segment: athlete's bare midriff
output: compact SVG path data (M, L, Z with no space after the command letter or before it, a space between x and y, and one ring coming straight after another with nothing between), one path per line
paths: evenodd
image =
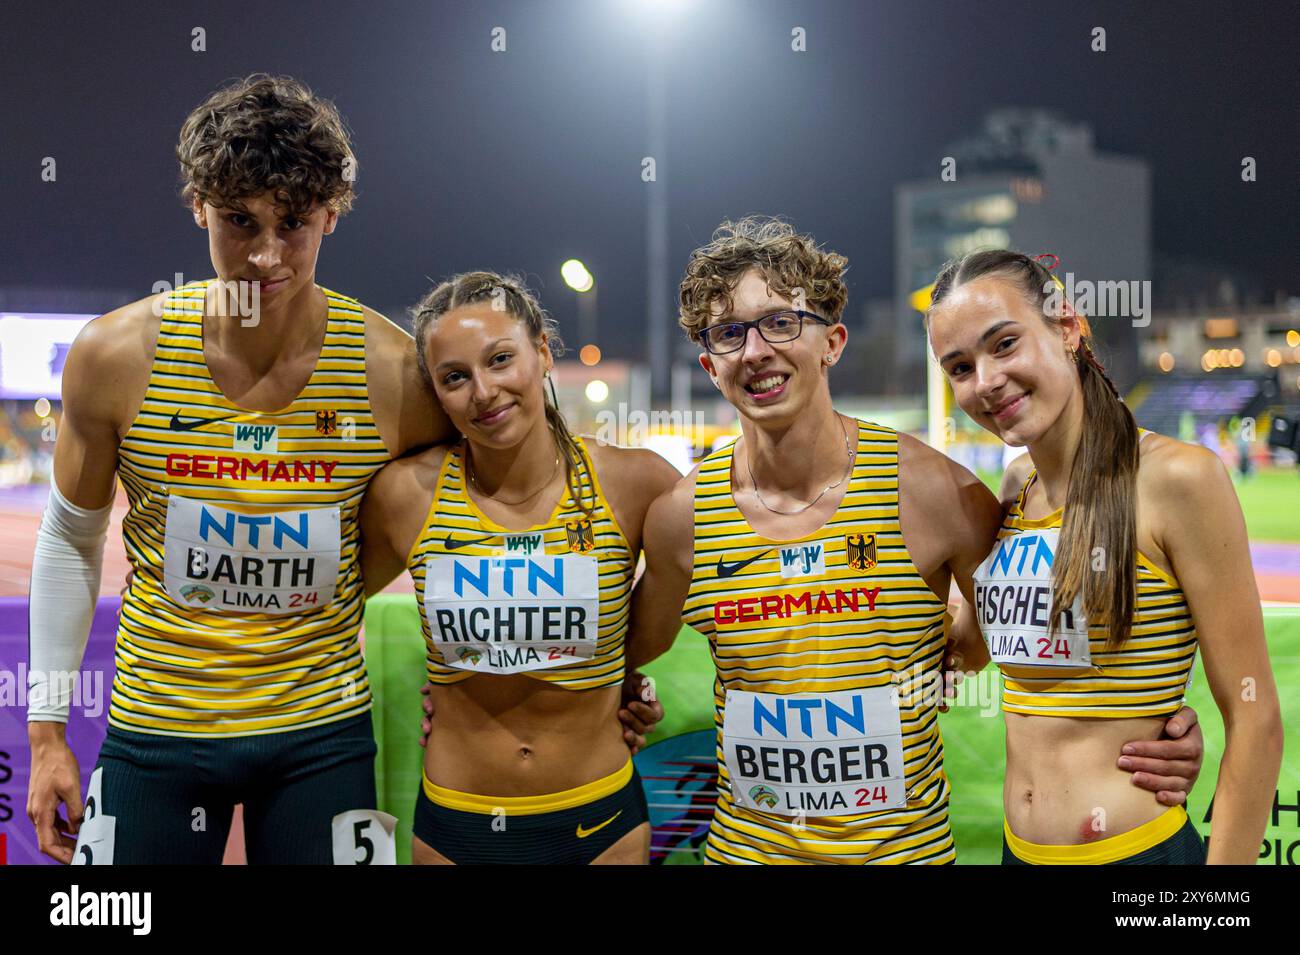
M504 675L477 675L453 684L434 685L431 690L434 714L424 762L425 774L438 786L466 793L504 797L544 795L578 787L614 773L626 764L629 754L617 713L621 696L620 685L584 690L567 689L521 674Z
M1118 768L1116 764L1125 742L1159 739L1166 718L1093 719L1042 716L1005 713L1007 760L1004 791L1004 809L1011 831L1021 839L1041 845L1081 845L1122 834L1156 818L1168 808L1156 801L1155 794L1133 786L1130 773Z

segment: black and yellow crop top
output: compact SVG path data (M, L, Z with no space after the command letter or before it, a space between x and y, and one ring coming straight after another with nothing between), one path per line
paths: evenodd
M414 582L427 648L427 672L431 683L455 683L479 673L524 673L575 691L621 684L634 566L629 546L598 481L584 442L576 438L594 487L594 506L585 514L567 489L546 523L521 531L507 530L482 513L466 493L464 460L459 446L447 451L422 534L408 556L407 565Z

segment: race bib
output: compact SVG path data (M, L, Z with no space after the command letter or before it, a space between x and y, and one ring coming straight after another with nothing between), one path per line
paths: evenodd
M217 610L279 614L299 613L323 607L332 601L338 579L341 550L340 514L337 507L246 514L174 495L169 498L165 533L164 577L167 594L182 606Z
M892 688L886 687L821 694L784 695L727 690L722 743L734 802L743 807L776 815L813 817L854 815L906 806L903 749L899 711Z
M97 767L92 774L84 806L83 820L79 829L72 865L112 865L114 857L116 817L107 814L102 795L103 767Z
M352 810L337 815L332 819L331 828L333 863L337 865L396 865L395 827L398 820L390 814L375 810Z
M472 671L505 674L563 666L590 659L596 654L599 626L599 586L597 560L575 554L527 556L520 554L505 556L441 556L429 558L426 566L425 611L434 647L448 666Z
M999 541L974 574L975 612L994 663L1026 667L1091 669L1087 621L1083 613L1081 595L1077 596L1072 606L1062 611L1056 629L1051 631L1049 618L1052 600L1052 568L1059 539L1059 528L1027 529Z

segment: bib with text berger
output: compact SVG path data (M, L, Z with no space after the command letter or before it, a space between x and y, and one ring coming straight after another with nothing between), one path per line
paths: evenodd
M1027 528L1000 539L974 574L976 615L994 663L1030 667L1091 668L1087 621L1082 610L1082 595L1077 595L1072 607L1062 610L1057 628L1051 631L1049 618L1052 599L1052 568L1059 539L1059 528Z
M895 689L890 686L830 693L786 695L727 690L722 743L734 802L746 808L779 815L812 817L856 815L906 806L902 733Z
M333 599L339 574L341 549L340 514L337 507L258 513L243 513L174 495L168 500L164 552L164 581L167 594L182 606L214 610L280 614L301 613L327 606Z
M506 674L564 666L595 657L599 633L599 585L597 560L581 555L526 555L522 552L504 556L432 556L426 564L425 609L434 646L448 666L479 672Z

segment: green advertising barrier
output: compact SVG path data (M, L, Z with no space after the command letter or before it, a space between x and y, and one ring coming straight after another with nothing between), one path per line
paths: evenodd
M667 713L636 762L645 783L656 835L651 861L675 864L697 862L707 825L714 749L712 699L713 669L706 640L693 630L684 628L670 653L646 667ZM375 729L379 750L376 767L380 808L398 817L398 861L409 863L412 812L421 775L421 749L418 743L424 647L416 602L411 595L379 595L366 602L366 656L375 702ZM981 679L966 681L955 704L941 719L946 765L952 788L951 818L960 864L998 864L1001 854L1004 736L995 671L991 667ZM1300 714L1300 608L1264 608L1266 631L1286 727L1297 724ZM1259 864L1300 864L1300 758L1286 753ZM1189 800L1189 813L1203 836L1211 831L1208 816L1223 747L1223 725L1199 664L1187 700L1201 715L1206 751L1200 780Z

